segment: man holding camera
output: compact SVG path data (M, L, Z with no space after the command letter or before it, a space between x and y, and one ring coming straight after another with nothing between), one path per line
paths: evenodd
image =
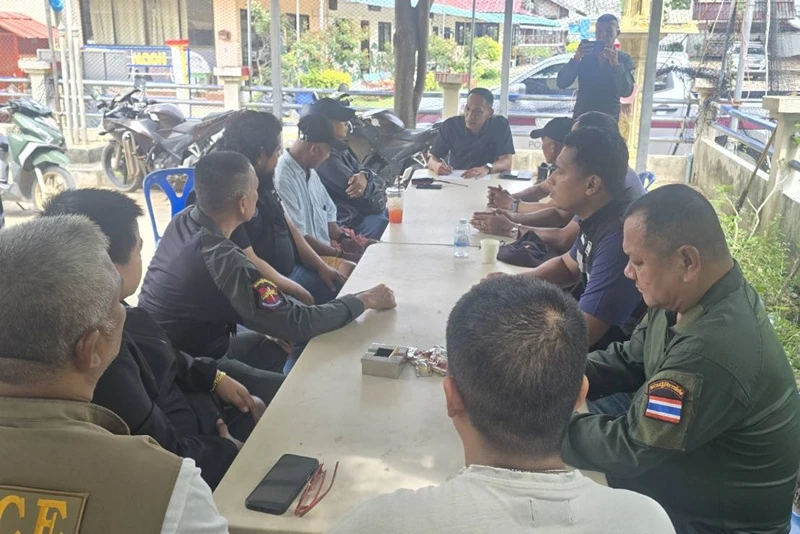
M618 20L613 14L603 14L596 22L596 41L583 40L574 56L559 72L557 82L559 88L566 89L578 78L578 87L577 98L572 118L577 118L584 113L594 111L606 113L618 120L620 112L620 98L631 96L634 87L633 64L631 56L614 48L615 42L620 33Z

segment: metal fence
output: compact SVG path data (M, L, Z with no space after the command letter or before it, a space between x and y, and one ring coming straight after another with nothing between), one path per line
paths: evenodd
M128 88L137 76L147 79L152 97L181 105L189 116L200 117L223 106L223 87L214 84L216 67L240 67L244 69L243 105L270 111L276 98L283 104L285 121L291 123L314 95L348 90L357 109L394 107L396 49L409 24L397 7L408 0L208 0L77 0L68 3L73 11L56 16L54 23L78 44L71 78L82 77L86 82L70 98L76 122L84 105L88 119L98 119L95 103ZM593 39L596 16L607 12L620 16L625 27L646 25L618 38L621 51L633 52L646 33L647 13L641 13L641 3L627 2L622 13L619 0L570 1L520 0L513 2L513 13L505 15L506 0L449 0L445 2L417 2L417 8L426 9L420 42L427 52L425 87L417 120L424 125L441 115L442 99L434 72L467 72L470 87L483 86L500 95L503 51L508 52L509 118L516 127L530 126L535 120L570 114L575 88L558 88L555 76L583 39ZM733 9L732 0L687 2L675 0L666 3L658 54L652 124L658 131L650 137L664 143L691 143L693 122L698 110L694 91L703 86L715 86L720 97L731 97L735 84L730 71L733 56L720 58L714 43L722 42L731 51L746 37L746 7L754 4L748 35L767 44L787 35L782 21L770 35L769 14L781 21L787 16L785 0L752 0ZM772 80L744 79L741 96L759 97L774 82ZM272 86L273 58L277 56L283 83L275 90ZM632 119L633 100L623 105L623 131ZM642 57L634 57L638 87L644 86ZM274 55L271 28L278 23L280 38ZM271 16L273 2L280 6L280 16ZM60 50L53 49L49 56L64 57ZM775 79L789 75L775 72Z
M23 98L31 96L30 86L30 82L29 78L9 77L0 77L0 104L7 102L10 98Z

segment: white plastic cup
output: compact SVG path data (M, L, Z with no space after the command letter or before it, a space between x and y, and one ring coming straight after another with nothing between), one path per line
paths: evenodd
M495 263L499 251L500 241L496 239L483 239L480 241L481 257L482 263L487 264Z

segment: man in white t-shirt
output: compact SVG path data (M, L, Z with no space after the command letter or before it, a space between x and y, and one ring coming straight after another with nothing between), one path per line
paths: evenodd
M455 306L449 317L446 337L449 360L449 375L443 381L448 413L463 443L466 467L441 486L424 488L416 491L402 490L367 501L347 514L329 531L333 534L400 533L564 533L666 534L675 532L665 511L653 500L637 493L601 486L577 471L569 470L560 457L560 448L573 411L583 403L589 386L584 374L587 351L586 323L574 299L550 283L529 278L505 276L483 282L471 289Z
M337 208L314 169L329 157L331 148L341 149L346 146L336 138L333 128L326 118L318 114L310 114L301 118L298 124L299 137L279 158L274 175L274 183L285 210L294 224L303 235L311 248L334 268L338 268L338 264L334 258L343 258L357 263L364 251L364 245L359 243L337 223Z

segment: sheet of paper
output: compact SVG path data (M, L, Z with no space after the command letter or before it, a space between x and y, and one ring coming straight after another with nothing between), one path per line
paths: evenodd
M463 175L467 170L454 170L448 175L441 175L437 177L444 180L451 179L459 179L481 181L487 181L491 179L491 175L487 175L480 178L464 178Z

